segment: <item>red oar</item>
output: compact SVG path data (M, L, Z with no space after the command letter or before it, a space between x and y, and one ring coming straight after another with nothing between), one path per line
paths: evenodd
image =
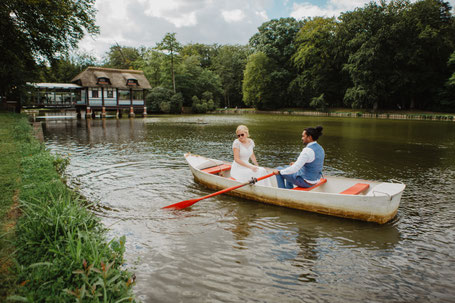
M269 174L250 181L243 183L239 185L228 188L208 195L203 197L189 200L182 201L174 204L163 207L163 209L178 209L178 210L186 208L192 205L201 200L215 196L221 194L234 190L249 184L253 184L257 181L259 181L270 177L274 175L274 173Z

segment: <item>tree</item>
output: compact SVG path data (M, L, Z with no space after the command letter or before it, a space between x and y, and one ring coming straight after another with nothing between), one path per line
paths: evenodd
M200 65L198 58L195 56L184 57L178 68L177 80L179 84L178 89L183 95L184 99L184 105L188 106L192 104L192 97L197 95L199 99L206 90L213 94L215 100L219 99L222 95L221 83L217 75L213 72L207 69L203 69Z
M294 65L299 69L299 76L294 80L293 85L297 86L303 99L301 105L307 105L309 101L315 98L320 98L321 94L324 94L324 99L332 106L340 106L345 87L347 84L341 72L345 59L340 53L336 34L337 30L337 23L334 18L327 18L317 17L317 18L306 20L303 26L297 35L295 43L297 47L297 50L293 57Z
M163 103L170 102L171 98L173 95L172 90L162 87L155 87L150 90L146 96L145 100L147 107L152 112L157 112L161 111L161 104Z
M110 47L110 50L106 54L106 62L104 65L105 67L121 69L132 69L134 62L140 59L141 57L140 51L136 48L133 47L121 46L117 44Z
M272 84L273 78L273 74L276 69L273 60L269 58L262 52L258 52L249 56L244 73L243 90L243 99L246 105L252 106L258 109L269 109L276 108L278 104L275 100L277 94Z
M184 46L180 52L180 56L196 56L198 59L202 68L208 68L212 70L213 60L217 55L219 46L217 44L209 45L196 43L194 44L189 44Z
M219 47L217 55L213 59L213 69L220 79L223 89L224 105L228 107L238 106L242 105L242 91L243 71L245 70L249 49L247 46L235 45L224 45Z
M250 38L249 45L256 52L261 52L271 59L271 65L275 68L271 73L270 85L275 97L273 102L267 105L269 107L280 107L291 106L295 97L293 94L296 91L291 89L291 83L297 76L297 70L293 65L291 59L296 50L295 37L303 23L292 18L281 18L272 20L264 23L258 28L258 32Z
M10 94L12 87L19 86L37 76L38 64L46 60L51 61L58 55L65 53L71 48L76 48L77 44L86 34L97 34L99 30L94 21L96 11L94 7L95 0L57 0L53 1L41 0L1 0L0 6L0 95Z
M98 65L97 59L88 53L81 52L77 52L71 55L65 55L60 58L51 61L50 66L51 67L43 66L43 70L42 81L47 82L58 82L62 83L69 82L78 74L90 66L94 66Z
M172 81L172 85L174 93L175 94L176 93L175 72L174 65L175 57L178 56L182 48L181 44L179 43L175 37L176 33L167 33L161 42L156 45L155 49L162 51L169 58Z

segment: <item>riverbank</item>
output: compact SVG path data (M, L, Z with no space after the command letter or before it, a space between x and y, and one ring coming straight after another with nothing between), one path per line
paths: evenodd
M305 110L293 108L270 111L258 110L251 108L242 108L240 109L228 108L226 109L218 109L209 113L220 114L274 114L287 115L310 116L337 117L369 118L383 119L416 120L428 120L455 121L455 113L424 112L418 111L400 111L378 112L374 113L362 110L336 109L332 109L325 112L310 110Z
M23 115L0 113L0 209L0 302L9 297L12 301L45 302L67 302L72 301L97 302L134 301L132 290L134 279L131 273L122 269L125 239L108 241L105 234L106 230L95 215L86 209L87 202L67 187L61 179L61 174L69 160L51 155L35 137L27 120Z

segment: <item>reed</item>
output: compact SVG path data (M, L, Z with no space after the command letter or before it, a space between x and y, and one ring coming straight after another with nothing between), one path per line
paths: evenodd
M108 241L106 237L106 230L95 215L86 209L87 202L71 190L63 183L57 170L62 170L69 161L65 158L53 156L32 136L31 128L24 117L16 120L13 136L16 141L20 162L19 204L22 214L17 221L13 243L16 251L14 258L15 287L14 293L7 298L12 301L45 302L110 302L135 301L132 291L134 280L133 274L122 268L125 246L125 237Z

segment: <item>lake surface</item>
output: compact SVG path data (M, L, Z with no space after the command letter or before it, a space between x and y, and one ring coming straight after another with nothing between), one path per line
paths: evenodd
M149 117L144 119L64 120L44 122L45 145L54 153L69 154L71 161L66 173L69 185L77 189L96 205L93 210L110 230L109 237L127 236L126 266L137 275L136 296L144 302L455 302L455 141L455 123L451 122L257 115L183 115ZM392 222L382 225L332 217L273 206L224 195L203 200L184 211L167 211L159 209L169 204L206 195L214 191L195 183L183 157L184 153L189 152L223 160L231 160L235 128L240 124L247 125L256 144L255 153L261 166L275 167L294 161L302 149L301 134L304 127L322 125L325 131L319 142L326 150L324 174L385 181L395 179L407 184L397 216Z

